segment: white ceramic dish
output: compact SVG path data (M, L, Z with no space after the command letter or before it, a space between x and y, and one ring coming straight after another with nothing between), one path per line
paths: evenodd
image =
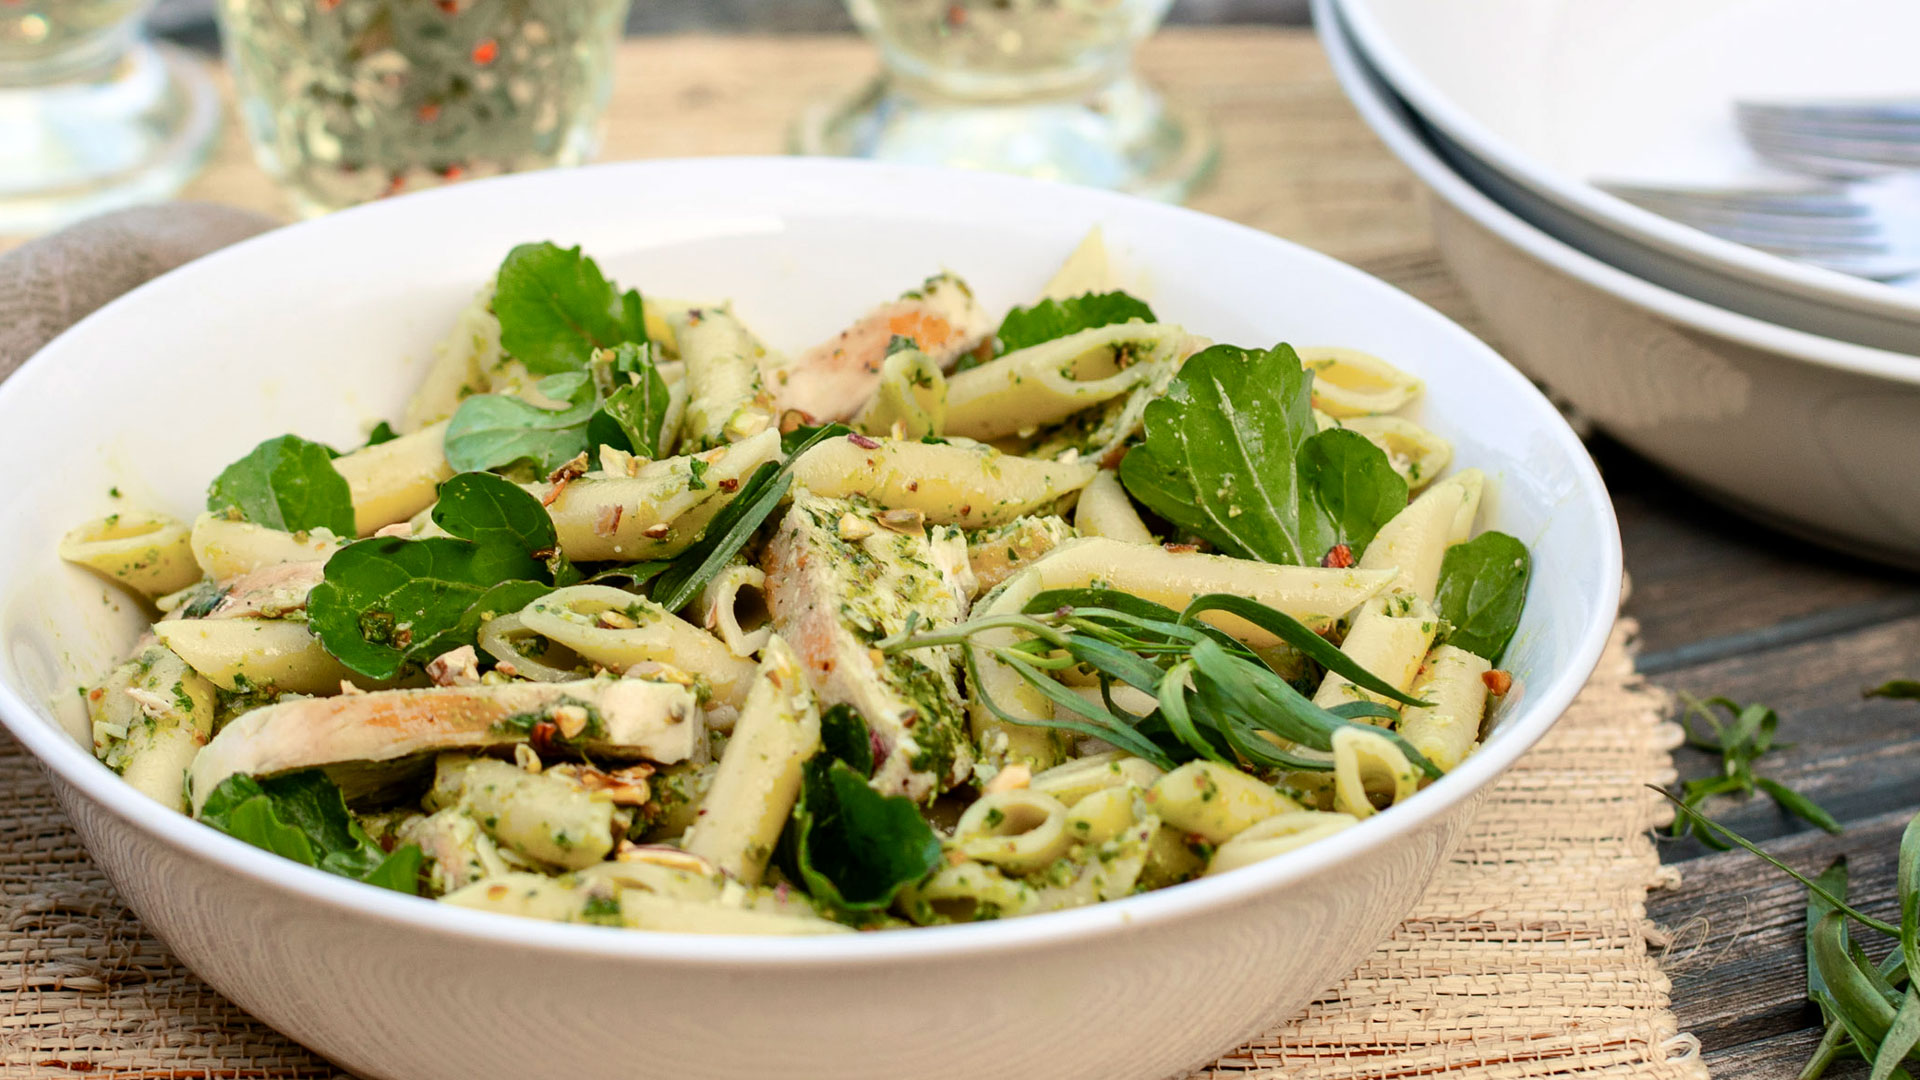
M281 230L193 263L122 298L73 328L0 388L0 454L25 465L0 515L0 717L50 770L64 807L120 893L187 964L255 1015L363 1076L396 1080L553 1077L1152 1078L1189 1068L1292 1013L1349 970L1411 908L1492 781L1552 724L1586 679L1605 644L1616 606L1621 561L1611 508L1589 457L1543 396L1484 345L1431 310L1356 270L1244 227L1138 199L1001 177L810 159L628 164L493 180L382 203ZM679 295L728 295L777 344L802 344L944 264L966 275L991 310L1028 297L1093 224L1161 313L1225 340L1339 342L1378 352L1429 380L1423 420L1456 441L1458 459L1498 478L1488 523L1529 541L1537 565L1525 618L1507 661L1519 681L1483 750L1408 803L1317 846L1235 873L1095 907L998 923L812 939L682 936L534 922L448 908L304 869L153 806L76 744L74 677L96 677L132 639L142 618L125 598L54 558L55 539L71 523L105 511L109 484L134 502L190 513L208 476L257 440L291 429L342 444L403 402L432 343L510 245L538 237L585 244L620 281Z
M1517 362L1621 441L1721 500L1796 533L1862 556L1909 566L1920 566L1920 476L1910 466L1920 458L1920 368L1911 357L1808 335L1732 313L1652 285L1556 240L1533 227L1447 167L1408 104L1394 96L1328 0L1315 0L1316 21L1338 77L1368 124L1431 191L1436 239L1449 265Z
M1733 124L1735 97L1920 95L1920 76L1906 47L1920 32L1920 7L1898 0L1688 0L1626 0L1602 5L1571 0L1342 0L1338 6L1353 37L1393 90L1440 133L1436 142L1452 165L1532 223L1604 261L1677 293L1783 326L1872 347L1920 355L1920 281L1898 288L1813 268L1709 236L1633 206L1592 186L1592 179L1739 185L1783 179L1747 151Z

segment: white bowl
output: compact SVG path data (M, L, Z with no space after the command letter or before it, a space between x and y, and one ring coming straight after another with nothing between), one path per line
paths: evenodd
M1622 442L1720 500L1799 535L1884 561L1920 567L1920 475L1909 466L1920 457L1920 364L1910 357L1781 328L1665 290L1576 250L1533 227L1447 167L1408 104L1394 95L1334 8L1333 0L1315 0L1316 24L1342 86L1376 134L1423 181L1432 196L1436 240L1454 273L1517 363Z
M1901 0L1836 0L1813 6L1798 0L1618 0L1602 4L1570 0L1339 0L1349 34L1393 91L1438 132L1436 144L1454 167L1536 226L1621 269L1675 292L1778 325L1868 346L1920 355L1920 283L1898 288L1800 264L1688 228L1601 191L1592 180L1743 185L1785 179L1750 154L1734 127L1732 101L1739 97L1841 97L1920 94L1908 44L1920 30L1920 7Z
M0 718L49 767L64 807L120 894L190 967L257 1017L360 1074L397 1080L562 1077L1114 1078L1163 1076L1195 1065L1288 1016L1351 969L1413 906L1490 783L1554 722L1592 671L1614 619L1621 560L1610 504L1585 450L1535 388L1469 333L1361 272L1252 230L1176 208L1099 192L1001 177L822 160L773 159L632 164L504 178L381 203L273 232L184 267L114 302L55 341L0 389L0 452L20 477L0 514ZM943 265L965 274L990 310L1030 297L1085 231L1095 224L1160 313L1229 342L1338 342L1381 353L1429 380L1423 420L1456 441L1458 460L1497 477L1488 523L1529 541L1538 567L1510 663L1519 684L1482 751L1408 803L1326 842L1242 871L1109 904L998 923L809 939L684 936L536 922L449 908L301 868L154 806L118 780L66 732L81 730L73 680L97 677L133 639L144 617L134 604L53 556L63 529L116 503L191 513L214 472L258 440L289 430L347 445L376 417L394 415L448 322L512 244L538 238L585 244L620 281L673 295L734 296L744 316L780 346L799 347Z

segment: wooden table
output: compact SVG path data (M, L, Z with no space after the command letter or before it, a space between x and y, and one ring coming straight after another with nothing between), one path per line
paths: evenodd
M1713 807L1721 819L1809 873L1845 851L1867 910L1890 918L1893 857L1899 831L1920 805L1920 704L1861 700L1861 688L1895 677L1920 677L1920 580L1788 540L1703 502L1602 436L1591 444L1615 495L1633 588L1626 611L1642 622L1642 671L1675 690L1772 704L1783 716L1781 739L1796 744L1765 757L1759 769L1816 798L1849 827L1834 838L1782 817L1765 799ZM1419 185L1366 130L1337 90L1316 43L1306 30L1167 30L1145 51L1144 68L1208 110L1223 134L1222 180L1195 200L1196 206L1316 247L1391 281L1478 331L1485 331L1434 250ZM1746 854L1715 854L1688 840L1664 851L1684 883L1649 897L1652 914L1675 933L1668 961L1681 1028L1699 1035L1720 1077L1791 1077L1816 1042L1816 1013L1803 1001L1802 891ZM872 69L871 52L848 38L811 39L804 59L795 57L792 38L661 38L631 43L622 64L606 158L777 151L784 125L799 101L849 85ZM216 163L188 194L275 209L231 128ZM1683 777L1711 774L1718 758L1684 749L1676 757ZM660 119L635 125L618 124L620 115Z

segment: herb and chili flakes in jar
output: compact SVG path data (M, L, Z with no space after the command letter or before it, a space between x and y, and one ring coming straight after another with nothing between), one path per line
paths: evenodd
M219 0L223 37L238 89L242 117L262 167L288 191L300 213L311 215L388 195L463 179L582 162L596 149L598 122L609 95L613 57L630 0Z

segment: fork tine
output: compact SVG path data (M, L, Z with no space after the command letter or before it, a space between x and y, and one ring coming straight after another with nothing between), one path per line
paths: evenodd
M1920 99L1888 99L1845 102L1827 101L1741 101L1736 103L1736 114L1742 123L1774 124L1816 126L1854 124L1885 126L1920 126Z
M1595 184L1601 189L1631 201L1653 201L1680 207L1693 206L1804 217L1860 217L1868 213L1867 208L1850 198L1844 188L1834 185L1777 189L1686 187L1601 181Z
M1709 188L1597 181L1596 186L1635 205L1720 238L1828 269L1877 280L1890 280L1920 271L1920 244L1913 243L1911 222L1890 201L1904 194L1903 181L1876 181L1869 185L1824 184L1785 188Z

